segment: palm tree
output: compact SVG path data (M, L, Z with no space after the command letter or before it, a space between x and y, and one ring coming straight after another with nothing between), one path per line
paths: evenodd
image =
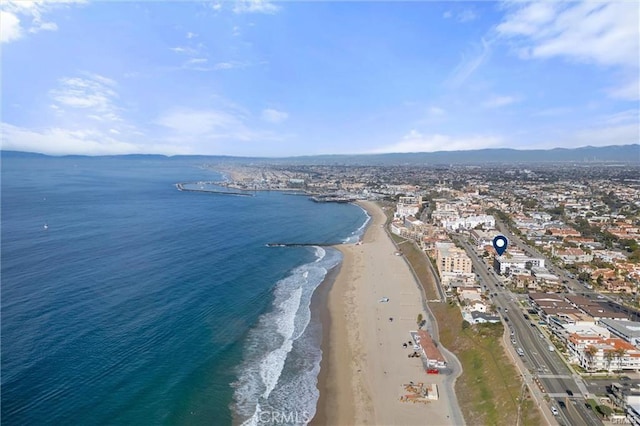
M622 358L624 358L627 350L621 347L620 348L616 348L613 352L615 357L618 361L618 365L620 373L622 373L622 366L621 362Z
M607 368L608 373L609 371L609 369L613 359L614 359L615 356L613 351L611 350L609 350L604 353L604 357L606 362Z
M597 352L597 348L595 346L591 345L587 347L586 347L584 351L584 353L586 356L589 362L588 367L588 371L589 369L591 373L593 360Z

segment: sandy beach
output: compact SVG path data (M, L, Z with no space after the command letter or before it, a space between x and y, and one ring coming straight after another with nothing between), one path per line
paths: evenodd
M340 270L326 297L327 305L323 325L326 330L323 340L323 356L319 381L320 398L313 424L343 425L362 424L399 425L425 424L440 425L454 424L446 393L441 387L445 376L426 374L420 358L407 358L414 350L402 346L411 339L409 331L417 329L416 320L419 313L426 317L421 304L421 294L403 257L395 255L396 249L384 230L385 216L379 206L369 202L360 203L373 218L360 245L347 245L336 247L345 255ZM400 397L405 393L402 385L411 382L437 383L439 390L439 400L423 404L401 402ZM383 297L390 299L387 303L378 302Z

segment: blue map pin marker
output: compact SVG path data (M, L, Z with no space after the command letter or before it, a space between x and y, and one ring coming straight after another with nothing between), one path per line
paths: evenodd
M508 241L507 238L502 235L497 235L493 240L493 246L499 256L502 256L503 254L506 250L508 245Z

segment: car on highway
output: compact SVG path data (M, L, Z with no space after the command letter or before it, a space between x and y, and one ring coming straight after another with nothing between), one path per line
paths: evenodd
M554 406L552 406L551 409L551 411L554 416L558 416L559 414L558 409Z
M517 343L515 338L512 338L511 341L512 344L515 345Z
M557 402L559 407L563 409L567 408L566 407L566 403L565 405L564 401L558 400Z
M525 320L529 320L531 318L526 314L524 314L524 318Z
M572 396L574 395L572 391L569 389L567 389L566 392L568 396Z

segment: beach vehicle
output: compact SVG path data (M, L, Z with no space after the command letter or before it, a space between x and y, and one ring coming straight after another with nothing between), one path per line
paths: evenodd
M380 303L384 303L389 302L389 298L385 297L381 298L379 301Z

